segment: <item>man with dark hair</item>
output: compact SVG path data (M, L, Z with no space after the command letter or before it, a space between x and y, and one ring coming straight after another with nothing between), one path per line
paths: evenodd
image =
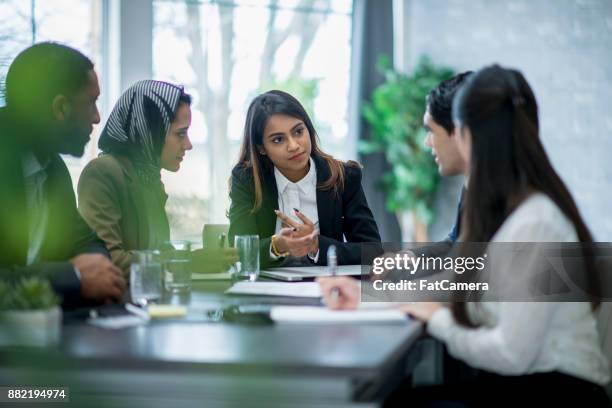
M100 121L96 103L99 93L98 80L91 61L77 50L60 44L47 42L33 45L19 54L9 68L6 78L6 106L0 109L0 181L3 191L0 197L0 278L12 279L30 275L46 277L56 292L62 296L64 307L77 306L84 301L121 300L126 285L119 269L112 264L104 244L87 225L78 213L70 174L59 154L63 153L81 157L94 125Z
M423 118L423 125L427 132L425 145L432 149L432 153L438 166L439 174L445 177L464 174L466 170L466 164L459 151L454 132L454 124L452 118L452 105L454 96L472 73L472 71L466 71L442 82L426 96L426 111ZM413 257L415 253L429 257L442 256L450 252L460 233L462 208L465 186L461 191L454 225L449 234L444 240L422 247L404 251ZM414 278L418 274L407 276L404 272L397 274L391 274L388 279L397 280ZM426 274L421 272L418 276L422 277ZM380 280L381 275L373 277Z
M462 174L466 171L466 163L462 158L455 142L454 127L452 119L452 104L454 96L472 72L467 71L442 82L426 96L426 111L423 118L423 124L427 132L425 144L432 149L441 176L450 176ZM450 252L459 235L464 187L460 196L455 224L446 239L423 247L403 250L399 252L414 258L416 252L426 257L444 256ZM329 292L333 288L339 288L343 296L334 297L334 302L339 302L331 306L342 307L348 305L354 305L359 301L360 291L355 280L344 278L322 278L318 280L322 287L324 297L327 301ZM402 270L386 270L381 273L371 273L370 278L374 280L384 279L395 281L426 276L426 271L411 275ZM391 252L384 256L395 256ZM434 269L431 273L437 273Z
M454 133L454 124L452 120L452 103L455 95L461 86L473 72L467 71L442 82L427 95L426 102L426 111L423 118L423 123L427 133L425 144L432 149L441 176L452 176L464 174L466 170L466 164L459 152ZM438 247L439 251L450 250L451 245L458 239L460 227L462 203L465 189L462 189L455 223L448 237L442 242L443 246Z

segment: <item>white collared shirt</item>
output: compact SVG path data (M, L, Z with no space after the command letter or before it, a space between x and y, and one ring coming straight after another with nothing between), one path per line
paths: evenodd
M312 221L318 231L318 213L316 197L317 174L315 164L312 158L310 158L310 168L308 172L302 179L295 183L288 180L275 166L274 171L278 194L278 206L279 210L297 222L302 224L302 221L295 215L294 208L297 209L311 221ZM275 233L278 233L282 227L280 219L277 219ZM316 256L310 256L311 259L316 262L318 258L318 251ZM272 256L274 260L277 257Z
M26 207L28 214L29 225L28 228L29 235L28 242L27 265L31 265L38 260L40 250L44 237L48 219L48 210L47 201L44 195L44 184L47 178L45 168L30 151L24 155L22 160L25 180L26 200Z

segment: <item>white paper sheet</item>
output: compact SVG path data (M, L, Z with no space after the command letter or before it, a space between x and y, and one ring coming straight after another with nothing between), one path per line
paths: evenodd
M307 266L305 267L286 267L270 268L262 271L262 275L267 277L288 280L298 280L306 278L311 278L331 276L331 272L327 266ZM337 267L336 276L357 276L362 274L362 265L341 265Z
M368 309L346 310L339 311L329 309L325 307L295 306L276 306L271 309L271 319L279 323L355 323L359 322L368 323L382 323L397 322L406 323L408 319L404 313L396 309Z
M94 326L106 329L121 329L125 328L138 326L147 324L147 322L141 318L137 316L133 315L122 315L124 316L101 317L88 319L87 323Z
M315 282L300 282L296 283L274 282L254 282L245 281L241 282L238 282L226 291L227 294L265 295L274 296L302 297L313 298L321 297L321 292L319 284Z

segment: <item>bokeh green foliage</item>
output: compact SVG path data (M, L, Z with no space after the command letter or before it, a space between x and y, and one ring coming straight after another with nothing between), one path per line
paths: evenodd
M60 304L60 300L51 287L48 281L37 277L31 277L22 279L13 284L4 281L0 281L0 311L13 310L45 310Z
M388 58L383 56L379 59L378 68L385 78L385 82L373 91L370 102L365 104L362 113L372 131L369 139L360 141L358 148L362 154L383 153L392 168L381 176L379 186L386 194L386 206L389 211L395 212L407 210L414 211L419 219L429 225L434 219L433 205L440 178L437 167L429 148L424 145L426 134L422 122L426 107L426 95L441 82L453 76L455 72L448 68L435 66L428 57L423 57L410 75L395 71L390 65Z
M273 78L260 86L257 93L258 94L274 89L281 90L290 94L296 98L302 105L308 114L319 137L322 149L328 153L342 151L344 140L331 137L332 130L330 125L316 116L315 111L315 101L319 94L320 78L304 78L296 76L290 76L286 79L280 80Z
M258 90L258 94L274 89L281 90L290 94L300 101L311 118L314 122L314 103L319 91L319 85L320 79L316 78L310 78L308 79L295 76L291 76L284 80L278 80L274 78L261 85Z

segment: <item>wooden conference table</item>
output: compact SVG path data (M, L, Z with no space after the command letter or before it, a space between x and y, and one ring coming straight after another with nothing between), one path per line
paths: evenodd
M422 325L407 320L405 324L390 323L370 324L279 324L220 322L210 318L210 312L232 305L275 304L318 304L319 300L252 296L227 296L222 293L231 283L217 282L195 282L190 293L166 296L165 302L188 305L188 316L179 319L153 320L148 325L115 330L106 330L85 324L85 311L65 312L61 342L57 348L48 350L0 348L0 383L8 385L70 386L71 404L106 407L122 406L175 408L198 406L202 407L345 406L378 406L383 398L401 382L407 369L410 348L421 334Z

